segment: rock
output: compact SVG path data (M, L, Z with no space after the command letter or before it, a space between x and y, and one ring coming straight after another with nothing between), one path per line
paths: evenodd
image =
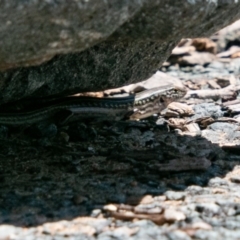
M239 52L240 52L240 47L238 46L234 46L230 47L227 51L222 52L216 55L219 57L222 58L232 57L233 58L237 57Z
M188 55L180 57L174 60L176 61L173 61L172 59L171 63L179 63L181 65L198 65L196 64L203 65L208 64L215 60L216 59L215 55L212 54L207 52L192 52L188 54ZM187 71L189 72L192 70L190 69Z
M214 123L210 125L209 124L209 129L216 131L221 131L226 133L227 134L233 134L236 130L237 132L238 126L235 125L230 123L224 122L216 122Z
M227 186L229 185L227 181L218 177L216 177L210 180L208 185L211 187Z
M0 228L0 239L8 239L11 237L9 236L14 236L16 233L18 229L16 227L8 225L1 225Z
M211 217L217 214L219 214L220 210L220 207L217 205L213 203L201 203L196 205L196 210L199 212L203 212L207 215L209 216L210 215Z
M222 29L216 33L212 36L212 39L216 41L217 47L217 51L219 52L227 49L231 47L235 42L239 42L240 30L240 19L232 24Z
M166 209L164 213L164 216L165 220L170 222L177 221L185 220L186 218L186 217L182 212L174 210L175 209Z
M221 234L213 231L205 230L198 230L194 233L193 237L195 237L195 238L203 240L204 239L224 239L222 238L221 238Z
M223 112L221 111L221 107L216 105L212 103L202 103L200 104L196 104L193 108L194 112L195 110L195 115L191 117L191 119L195 119L200 118L204 116L206 117L207 116L215 118L221 117L223 116Z
M65 0L59 2L54 0L42 1L22 1L13 0L0 2L0 14L1 18L0 25L0 68L2 72L0 76L1 85L0 86L1 98L0 102L7 102L30 96L39 97L65 92L91 91L120 86L126 84L135 82L145 79L155 72L166 58L176 43L184 36L190 37L203 35L208 36L215 31L239 18L239 10L240 3L236 1L180 1L174 2L169 0L159 1L142 0L126 1L115 0L111 1L100 1L96 0L86 1L75 0L70 3Z
M165 191L165 196L166 196L168 200L183 200L185 198L186 194L185 192L179 192L171 191L167 191L166 193Z
M183 239L181 240L191 240L191 238L187 235L188 234L184 232L179 230L174 230L176 231L172 231L168 233L167 234L169 240L179 239L179 240Z

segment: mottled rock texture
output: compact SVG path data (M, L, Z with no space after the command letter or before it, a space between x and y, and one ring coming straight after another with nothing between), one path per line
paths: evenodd
M240 18L240 3L235 0L226 1L187 0L91 0L2 0L0 4L0 92L1 96L0 103L8 102L26 97L38 97L67 92L98 90L114 87L143 80L153 74L167 57L174 46L183 37L191 37L208 36L223 27Z

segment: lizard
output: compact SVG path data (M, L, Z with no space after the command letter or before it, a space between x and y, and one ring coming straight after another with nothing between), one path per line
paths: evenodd
M131 95L124 97L101 98L93 97L79 97L71 96L57 99L57 101L51 102L46 106L38 108L34 110L26 111L4 113L0 113L0 124L7 125L16 125L33 124L52 117L62 111L67 111L70 115L63 121L63 125L69 119L76 118L76 119L89 117L112 118L116 120L120 120L127 117L131 120L143 119L156 113L158 113L167 107L169 103L176 101L183 97L186 93L186 89L183 87L179 87L172 84L162 86L150 89Z

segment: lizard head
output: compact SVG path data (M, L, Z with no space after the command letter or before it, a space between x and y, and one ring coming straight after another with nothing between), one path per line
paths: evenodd
M170 84L168 85L167 85L146 90L137 94L136 95L134 103L134 111L132 115L130 117L131 120L142 119L150 116L154 114L159 113L164 109L172 102L176 101L182 98L186 94L187 90L183 87L177 86L172 85L174 84Z
M159 99L162 104L166 107L172 102L176 101L182 98L186 95L187 91L185 87L175 86L166 89L166 91L161 94L159 94L160 99Z

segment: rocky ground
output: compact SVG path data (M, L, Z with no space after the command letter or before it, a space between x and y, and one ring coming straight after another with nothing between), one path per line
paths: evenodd
M189 90L182 102L172 104L159 116L154 116L146 120L132 122L128 121L113 122L107 121L78 122L58 129L54 124L38 126L39 130L30 128L24 129L0 128L1 139L0 150L0 239L122 239L240 239L240 156L240 102L239 98L240 52L240 42L237 27L230 32L220 32L209 39L184 39L173 51L171 56L158 73L162 82L171 77L179 78ZM216 43L216 38L221 38L223 43L220 48Z

